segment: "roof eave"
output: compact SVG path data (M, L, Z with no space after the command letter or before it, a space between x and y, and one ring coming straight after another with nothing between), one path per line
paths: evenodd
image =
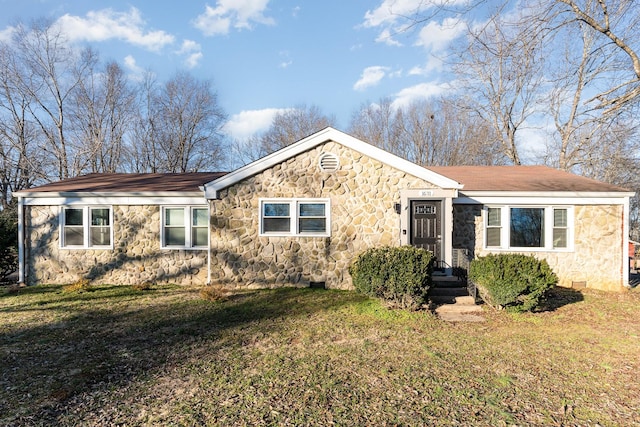
M75 197L73 198L90 197L197 197L203 195L202 191L154 191L132 192L98 192L84 191L62 192L48 192L28 191L13 192L14 197L44 198L61 197Z
M507 196L512 197L529 197L536 198L540 197L545 198L585 198L604 197L608 198L617 197L622 198L635 196L635 192L623 191L605 191L601 192L597 191L518 191L496 190L470 190L468 191L462 190L460 196L475 197L503 197Z

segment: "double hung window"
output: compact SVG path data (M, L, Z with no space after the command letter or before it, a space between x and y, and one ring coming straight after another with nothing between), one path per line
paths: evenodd
M535 250L566 250L571 248L572 219L572 208L568 207L544 206L490 206L485 209L485 248Z
M110 248L112 245L112 209L109 207L87 207L89 206L77 207L63 207L61 214L61 247L66 248Z
M272 235L315 236L321 236L325 237L330 235L330 203L328 199L269 199L260 201L260 235Z
M182 207L164 207L162 211L163 212L162 227L162 247L167 249L176 248L206 248L208 245L208 215L208 207L184 206Z

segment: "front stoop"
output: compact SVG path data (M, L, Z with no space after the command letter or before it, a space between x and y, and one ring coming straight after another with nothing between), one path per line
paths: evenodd
M481 322L486 320L478 314L483 312L482 307L476 304L475 298L469 295L467 289L463 282L459 281L455 278L447 278L447 280L442 280L445 278L434 278L434 285L429 294L429 298L433 306L435 306L434 313L440 318L447 321L456 322Z

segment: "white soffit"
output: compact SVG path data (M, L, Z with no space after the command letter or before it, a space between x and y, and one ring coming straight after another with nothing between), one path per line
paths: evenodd
M347 147L397 169L429 182L441 188L448 189L462 189L462 184L410 162L331 127L328 127L322 130L280 150L251 163L204 185L206 199L217 199L217 192L249 177L259 173L325 142L332 141Z

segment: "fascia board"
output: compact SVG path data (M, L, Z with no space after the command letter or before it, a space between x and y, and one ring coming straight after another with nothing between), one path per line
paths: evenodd
M134 194L130 193L54 193L50 192L36 193L25 193L15 193L14 195L21 198L23 204L27 206L43 206L84 204L93 205L206 205L206 200L201 192L192 192L178 193L174 192Z
M229 173L218 179L204 185L206 199L217 199L217 192L286 160L328 141L333 141L395 168L432 183L442 188L460 189L464 186L459 183L371 145L347 134L330 127L328 127L302 140Z
M482 191L480 192L465 192L460 194L460 197L454 199L454 204L550 204L548 203L573 205L584 204L595 204L599 205L612 204L624 204L627 199L635 194L631 192L526 192L494 192Z

